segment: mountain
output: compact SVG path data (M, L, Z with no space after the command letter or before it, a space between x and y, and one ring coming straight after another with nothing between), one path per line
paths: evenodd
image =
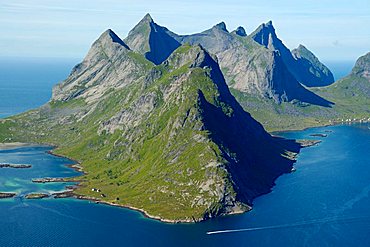
M228 32L225 23L221 22L210 29L199 34L187 35L179 35L169 32L172 37L181 43L200 44L207 50L216 55L230 87L239 91L259 96L260 97L272 99L278 103L285 101L296 101L328 107L330 107L332 103L311 92L302 86L290 72L284 62L283 57L279 52L264 47L256 42L248 36Z
M321 88L316 88L315 91L321 95L325 97L329 98L347 105L352 105L354 109L352 110L354 113L365 112L369 117L370 113L370 107L369 109L370 101L370 53L367 53L359 58L356 62L350 74L331 85L327 87Z
M252 116L260 122L270 131L293 129L300 129L310 127L335 124L352 121L368 121L370 114L370 80L369 76L370 72L370 54L368 53L358 59L351 73L347 76L326 87L322 87L310 88L315 94L336 103L331 107L322 107L315 105L298 105L287 102L282 102L278 104L270 100L257 97L251 94L241 92L231 88L232 93L237 99L245 110L251 113Z
M370 79L370 52L360 57L356 62L354 68L353 68L351 73L349 76L361 77L368 80Z
M298 81L306 86L310 87L325 86L329 85L334 82L334 78L331 72L325 65L321 63L315 55L302 45L295 49L291 53L290 51L277 36L275 29L271 21L265 24L261 24L250 36L253 40L271 50L276 50L280 52L282 58L288 69L294 76Z
M211 56L202 46L185 44L179 47L159 66L147 61L144 56L132 50L132 46L121 40L109 29L95 42L82 62L74 68L69 77L54 88L51 101L37 109L0 121L0 142L20 141L52 144L59 147L53 152L78 160L83 168L82 182L75 192L82 197L137 209L152 217L173 222L182 221L198 221L220 215L238 213L249 210L255 197L269 192L277 177L291 170L295 155L301 147L294 141L273 137L243 109L231 94L215 57ZM98 193L91 188L97 188L102 192Z
M113 87L122 87L129 84L141 74L145 67L149 67L151 63L140 57L131 50L113 31L109 29L102 34L92 45L84 60L73 68L71 73L67 79L61 83L56 85L53 89L52 101L66 101L70 99L81 97L85 98L89 101L95 101L100 99L107 91ZM139 58L144 63L138 63L134 62Z
M179 43L169 35L167 33L167 29L156 24L148 13L129 33L127 37L124 41L131 49L145 55L146 58L155 64L159 64L163 62L174 50L180 46L180 43Z

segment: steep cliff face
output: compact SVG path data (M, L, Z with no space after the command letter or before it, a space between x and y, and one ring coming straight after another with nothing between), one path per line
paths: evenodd
M242 109L230 92L217 62L202 46L181 45L161 64L157 66L149 62L140 54L132 51L109 29L94 44L82 63L75 67L68 79L55 88L51 102L40 108L1 122L0 141L9 140L58 144L56 152L80 161L86 173L83 182L76 192L85 195L96 197L90 188L99 188L105 195L105 201L142 209L151 216L174 221L188 221L201 220L220 215L243 212L249 209L255 196L269 192L276 178L284 172L289 172L294 162L288 155L299 151L300 146L293 141L277 139L269 135L258 122Z
M323 64L319 60L316 56L303 45L299 45L299 47L293 50L292 49L292 54L296 62L296 74L301 76L297 78L304 78L302 80L306 86L312 87L313 86L326 86L331 84L335 81L333 75L329 69Z
M142 54L149 60L155 64L159 64L163 62L174 50L180 46L180 43L167 34L167 29L156 24L153 20L149 14L147 14L129 33L127 38L125 39L125 43L133 50L138 52Z
M319 61L317 57L305 47L301 45L296 49L291 52L290 51L277 36L275 29L271 21L265 24L261 24L250 36L253 40L271 50L275 50L279 51L284 62L287 68L299 82L309 87L322 86L326 86L334 82L334 78L332 74L328 68L323 64Z

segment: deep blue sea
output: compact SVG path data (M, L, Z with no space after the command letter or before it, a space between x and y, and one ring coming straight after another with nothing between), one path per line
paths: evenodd
M295 166L298 171L279 177L271 193L256 199L252 211L245 214L223 217L196 224L167 224L146 218L140 213L130 210L72 199L52 199L28 200L19 198L0 200L0 246L270 246L370 246L370 124L357 124L316 128L303 131L289 132L281 134L288 138L311 139L319 139L323 141L316 146L303 149ZM44 104L50 96L50 90L53 83L63 79L69 72L75 62L52 61L27 64L29 61L17 64L16 69L11 66L0 66L0 107L6 116ZM14 191L21 195L31 192L53 192L63 190L68 183L42 184L32 184L30 180L36 177L61 177L78 175L75 171L65 166L73 161L45 153L51 148L39 146L0 150L0 162L25 163L34 165L29 169L0 169L0 191ZM218 234L207 235L208 231L241 230L237 232L222 232ZM328 137L311 137L316 133L325 133ZM21 67L28 70L28 75ZM23 88L27 89L22 93Z

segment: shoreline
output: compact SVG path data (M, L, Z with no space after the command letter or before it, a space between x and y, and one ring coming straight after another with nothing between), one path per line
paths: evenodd
M308 127L304 127L295 129L286 129L278 130L270 131L272 132L265 130L271 135L281 137L277 134L282 133L286 133L298 131L304 131L310 129L327 127L334 126L339 126L357 124L369 124L370 122L370 121L356 120L357 121L345 122L346 121L342 122L343 121L328 123L324 124L320 124Z
M68 178L57 178L57 180L70 180L64 182L75 182L77 183L72 190L67 190L62 192L58 192L51 194L51 198L55 199L64 198L72 198L80 200L84 200L100 204L128 209L133 210L139 212L146 218L159 221L165 223L196 223L207 220L202 218L196 219L194 218L190 219L186 219L172 220L163 218L149 214L146 210L139 208L131 206L103 200L99 198L93 197L86 195L82 195L75 193L76 189L82 186L81 183L84 180L73 181L74 177ZM83 168L80 164L80 162L66 156L54 153L53 150L57 148L57 145L43 144L33 144L21 143L20 142L21 146L16 146L17 142L13 142L8 145L5 143L0 143L0 151L2 146L14 148L18 147L37 146L47 146L53 149L45 152L49 154L57 157L66 158L76 163L73 164L66 164L64 165L82 174L80 176L76 176L75 178L83 176L87 174L83 169ZM349 123L336 123L317 126L309 127L303 129L280 131L274 133L278 133L299 131L303 131L309 129L323 127L335 126L351 124L357 124L357 122L353 122ZM299 141L308 141L313 142L306 146L302 146L302 148L313 146L319 143L321 141L313 140L296 140ZM219 216L228 216L248 212L253 209L251 206L249 210L225 214ZM296 153L295 160L299 154L300 153ZM272 131L271 134L272 136L276 136ZM363 123L370 123L368 122L360 122Z

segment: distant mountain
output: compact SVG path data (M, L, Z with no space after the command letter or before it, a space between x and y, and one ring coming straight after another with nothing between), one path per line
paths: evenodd
M362 56L357 60L353 69L352 70L350 75L348 76L354 76L361 77L368 80L370 79L370 52Z
M255 197L269 192L278 176L291 170L295 155L301 147L294 141L273 137L243 109L231 94L216 59L201 46L185 44L176 49L163 63L157 66L150 62L142 55L133 51L109 29L95 42L82 62L74 68L69 77L55 87L51 101L38 109L0 121L0 142L16 141L46 143L58 146L56 152L79 161L84 169L83 181L76 191L79 195L142 210L149 216L170 221L198 221L220 215L238 213L249 210ZM98 188L101 192L97 193L91 188Z
M277 36L275 30L271 21L265 24L261 24L250 36L253 40L271 50L276 50L280 52L282 58L288 69L294 76L298 81L306 86L310 87L325 86L329 85L334 82L334 78L331 72L325 65L320 62L316 56L305 47L301 45L296 49L291 52L290 51Z
M174 50L180 46L180 43L167 34L167 29L156 24L153 20L149 14L147 14L129 33L127 38L123 41L133 50L145 55L146 58L157 65L163 62Z
M358 59L351 73L347 76L326 87L322 87L310 88L315 94L336 103L331 107L324 108L316 105L310 105L292 104L284 102L277 104L270 100L259 98L252 94L244 93L232 88L232 92L246 111L250 112L252 116L264 125L267 129L271 131L291 129L297 129L330 124L357 121L366 121L370 120L370 59L370 52Z
M352 105L357 109L353 112L360 112L364 111L368 113L370 118L370 53L367 53L359 58L356 62L354 67L349 75L343 78L331 85L327 87L321 88L316 88L315 91L319 93L325 97L330 98L338 102L346 103L344 104L348 105Z

